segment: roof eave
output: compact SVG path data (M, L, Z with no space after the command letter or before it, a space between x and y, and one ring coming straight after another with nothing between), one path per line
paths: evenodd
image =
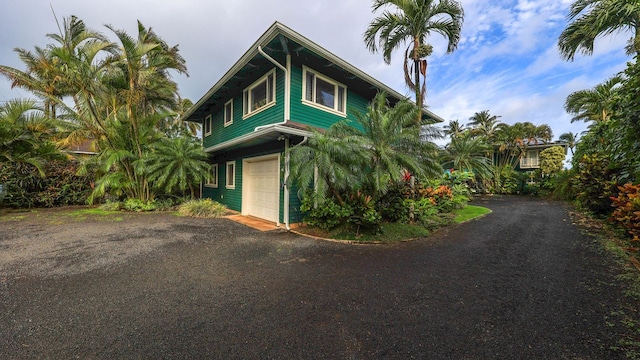
M245 53L223 76L219 81L215 83L207 93L203 96L182 116L181 120L188 121L189 117L226 83L255 56L258 54L257 47L265 45L278 35L281 34L302 45L346 70L350 72L385 92L389 95L399 100L407 99L407 97L394 90L388 86L372 77L304 36L296 32L280 22L276 21ZM424 111L431 117L441 122L446 121L430 111L426 109Z

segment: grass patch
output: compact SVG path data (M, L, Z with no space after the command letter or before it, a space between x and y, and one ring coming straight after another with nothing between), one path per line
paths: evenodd
M80 216L94 215L103 216L117 214L121 213L118 211L104 210L100 208L88 208L86 209L82 209L71 211L64 213L63 214L63 215L70 216Z
M468 205L463 208L455 210L454 213L455 215L454 222L458 224L489 213L492 211L488 208L477 206L472 205Z
M23 220L27 217L24 215L0 215L0 221L18 221Z
M341 229L337 229L327 232L317 228L305 227L298 228L297 231L304 234L324 238L340 240L347 240L365 243L394 243L427 236L431 233L422 225L417 225L398 223L384 223L382 226L382 234L361 234L357 236L352 232Z

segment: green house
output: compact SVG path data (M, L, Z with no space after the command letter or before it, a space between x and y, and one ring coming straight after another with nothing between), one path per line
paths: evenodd
M343 119L355 119L355 112L365 113L367 105L379 91L386 91L392 104L405 97L303 36L280 23L275 22L200 100L182 118L186 120L202 123L203 145L212 165L212 172L207 183L203 185L202 196L215 200L242 214L268 220L288 229L290 224L302 221L297 192L286 185L290 164L284 152L291 146L304 146L308 137L313 135L310 129L325 129ZM428 111L426 116L442 120Z

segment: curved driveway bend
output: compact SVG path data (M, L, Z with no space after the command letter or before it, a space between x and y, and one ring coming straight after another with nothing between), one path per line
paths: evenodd
M429 238L401 244L365 246L318 241L283 232L261 233L224 219L206 220L146 216L149 225L161 218L164 226L151 232L140 231L140 225L125 222L72 242L88 250L75 252L72 258L54 255L14 263L11 269L0 260L0 359L47 358L104 358L335 359L610 359L622 356L608 350L617 340L614 330L606 322L620 295L606 262L589 245L592 241L573 226L563 205L529 198L497 197L477 201L494 211L486 217L441 231ZM162 245L98 267L77 265L96 261L96 256L117 257L117 248L100 247L100 239L133 243L142 235L164 241ZM12 248L12 242L25 240L0 226L0 255ZM39 262L49 262L49 273L30 271ZM46 227L34 241L47 241ZM72 223L64 230L73 232Z

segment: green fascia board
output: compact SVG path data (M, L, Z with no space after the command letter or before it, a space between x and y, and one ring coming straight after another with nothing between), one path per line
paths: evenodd
M238 72L256 56L259 54L258 47L265 46L279 35L284 36L301 45L320 56L339 66L384 92L389 96L401 100L408 98L357 68L342 59L324 48L286 26L281 23L276 21L223 76L218 82L181 117L181 121L200 121L203 119L190 119L194 112L200 107L213 95L232 79L234 75ZM444 119L425 109L425 114L439 122L444 122Z

